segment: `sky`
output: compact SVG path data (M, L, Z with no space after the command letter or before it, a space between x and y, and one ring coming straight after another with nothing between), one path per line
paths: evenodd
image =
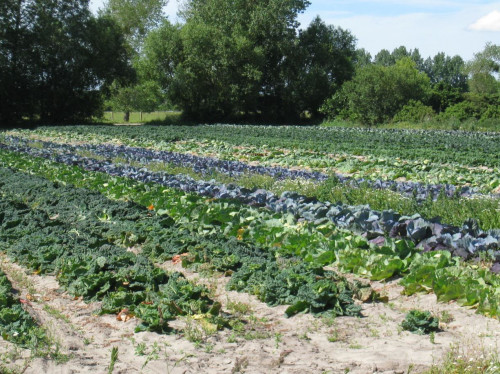
M305 28L318 15L328 24L348 30L357 38L357 48L364 48L374 56L382 49L392 50L402 45L410 49L418 48L424 58L443 52L450 56L459 55L466 60L472 59L475 53L482 51L487 42L500 45L500 1L472 0L463 1L443 0L342 0L338 1L324 0L310 0L311 4L305 12L298 17L301 27ZM178 21L177 10L182 0L170 0L165 12L172 22ZM91 0L91 10L96 11L103 6L104 0Z

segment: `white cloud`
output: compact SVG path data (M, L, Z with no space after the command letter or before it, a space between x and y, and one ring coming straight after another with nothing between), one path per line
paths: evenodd
M494 10L485 16L480 18L475 22L468 27L472 30L483 31L500 31L500 11Z

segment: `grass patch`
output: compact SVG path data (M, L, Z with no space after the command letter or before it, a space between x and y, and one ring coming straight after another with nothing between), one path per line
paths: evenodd
M128 123L139 123L162 122L176 122L180 121L182 112L177 111L158 111L154 112L130 112L130 115ZM127 123L124 119L125 112L114 112L108 111L103 114L102 118L96 119L106 123L121 123L119 124Z
M432 366L429 370L424 372L424 374L496 374L500 373L500 358L498 353L498 349L488 349L480 344L469 344L465 346L462 346L458 344L453 344L445 355L441 362Z
M71 324L71 322L69 318L60 311L52 307L47 304L45 304L43 308L43 310L53 317L62 321L68 324Z
M250 305L242 302L240 302L228 300L227 304L227 308L230 312L232 314L239 316L245 315L250 313L252 310Z

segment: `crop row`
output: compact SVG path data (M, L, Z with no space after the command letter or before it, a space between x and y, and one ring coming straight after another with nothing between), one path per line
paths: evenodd
M152 147L156 144L184 140L210 140L223 141L237 146L252 145L264 150L270 147L282 149L297 149L338 154L346 154L381 157L398 158L410 160L428 160L441 163L455 163L472 166L483 166L498 167L500 163L499 134L491 133L444 131L360 129L362 128L274 126L206 125L204 126L166 126L158 127L152 126L130 127L102 126L76 126L44 128L40 133L54 131L60 133L67 133L69 137L80 140L103 136L111 141L118 139L130 145L139 140L145 146Z
M154 163L165 163L192 168L194 172L207 176L215 172L234 177L240 177L246 173L266 175L278 180L302 178L306 180L323 181L333 177L336 182L346 184L353 188L357 188L362 184L375 189L388 189L405 195L412 196L419 202L430 198L434 200L441 196L452 197L470 197L478 194L478 188L472 188L468 186L457 187L449 184L424 184L417 182L407 181L354 179L340 174L330 176L324 173L304 170L297 170L280 167L271 167L251 165L238 161L221 160L211 157L202 157L177 152L161 151L143 148L111 145L80 144L74 145L50 142L46 141L38 141L35 145L53 153L61 153L78 154L82 153L94 155L94 157L110 159L119 158L129 162ZM4 138L6 144L19 147L25 147L30 146L30 142L23 138L8 136Z
M191 141L178 140L173 142L158 140L162 138L156 129L149 127L156 142L147 137L144 129L130 130L110 130L98 126L93 133L92 128L60 130L62 131L42 129L31 132L10 132L15 135L35 139L39 138L68 143L72 142L98 144L123 144L135 147L142 147L185 154L190 153L205 156L215 156L220 160L244 162L245 164L258 162L259 166L264 166L290 168L311 169L329 174L337 173L359 181L370 180L378 184L382 181L393 181L398 180L416 182L426 185L441 184L448 184L466 188L473 187L485 192L496 191L500 185L500 171L498 163L493 163L487 167L474 167L469 164L459 164L453 161L454 153L451 153L444 163L437 163L425 157L425 154L414 160L408 160L393 156L380 157L376 155L377 147L373 148L373 154L343 153L332 150L336 153L330 154L297 148L286 149L282 147L265 145L235 145L228 141L199 139ZM170 128L163 128L167 139L169 131L175 131ZM114 137L102 135L108 131L113 132ZM413 187L409 182L408 189ZM132 138L126 138L127 133Z
M126 307L144 321L144 305L153 305L153 309L146 312L148 324L144 327L157 331L165 331L165 326L158 325L158 315L154 315L155 308L161 308L160 319L167 320L178 314L216 313L218 307L205 296L206 292L202 287L190 284L178 273L167 275L145 259L166 259L178 254L190 254L184 257L186 266L199 263L200 259L211 264L214 269L232 274L228 287L235 290L253 292L270 305L291 304L286 314L291 315L306 310L315 313L332 313L336 315L359 315L360 307L354 304L352 295L364 288L359 284L350 283L333 272L307 263L295 256L281 256L278 265L276 251L268 250L219 235L199 235L177 224L166 214L159 215L148 209L131 203L111 201L94 192L59 185L39 178L5 170L0 170L4 183L0 190L4 195L24 201L42 211L55 221L72 222L70 233L78 232L78 238L86 240L80 244L91 246L99 257L92 258L90 266L86 265L89 261L84 255L88 250L81 246L73 247L69 254L65 245L58 245L65 236L60 231L56 240L50 232L49 239L31 234L8 247L7 251L15 260L42 272L59 272L59 279L71 294L87 298L104 298L102 313L115 313ZM130 267L135 256L125 250L131 246L138 249L140 253L136 258L136 266ZM106 257L105 253L111 253L112 257ZM28 252L28 247L37 248Z
M96 193L85 196L83 191L54 187L58 192L61 200L49 199L45 193L51 186L46 183L36 183L38 178L2 169L1 201L2 215L0 220L2 249L16 262L42 274L57 274L59 283L72 295L89 300L102 301L102 313L117 313L125 307L142 321L137 330L164 331L168 330L168 321L179 315L204 314L209 321L219 321L217 315L219 306L206 296L209 292L204 287L191 284L179 273L169 274L153 265L147 257L129 252L124 248L110 243L110 237L124 234L116 227L106 230L105 226L112 226L89 216L76 207L87 204L124 217L123 221L136 218L137 213L128 204L110 201L106 204ZM9 189L14 186L18 190L8 193Z
M278 257L293 255L308 262L320 265L333 264L343 271L348 271L373 279L385 279L399 274L404 276L402 280L408 293L433 290L441 300L458 300L461 304L476 306L479 311L487 315L498 317L500 301L499 277L485 267L469 266L446 250L423 253L415 250L404 241L387 242L380 246L369 244L366 240L337 229L329 222L313 223L297 222L292 215L272 215L268 212L239 204L233 200L219 201L192 195L186 195L154 183L143 183L120 177L112 177L102 173L85 171L78 167L71 167L42 160L21 157L3 152L2 163L56 180L96 190L113 198L126 198L154 208L160 216L167 212L175 221L191 231L206 235L218 233L257 245L262 245L267 250L274 249ZM185 264L204 262L204 257L192 251ZM229 261L225 259L214 261L214 267L216 263ZM498 265L493 265L492 270L497 270ZM226 254L231 257L232 249ZM249 268L248 275L254 273Z
M276 213L290 213L296 217L320 224L329 221L340 227L355 231L376 243L383 243L386 236L410 240L425 251L445 249L464 258L470 258L480 252L488 251L497 262L500 255L499 247L500 237L500 230L482 231L474 220L470 220L460 227L425 220L417 214L413 216L403 216L392 211L375 211L366 206L349 206L320 201L293 193L284 192L280 197L262 189L250 190L233 185L226 185L209 181L197 181L187 176L153 172L128 165L118 165L106 160L96 160L73 154L66 153L62 154L53 153L46 149L10 146L9 148L32 155L39 156L70 165L79 165L87 170L104 172L110 175L132 178L141 182L154 182L165 186L219 199L236 199L246 204L263 206Z
M278 180L282 174L292 177L298 175L321 176L321 174L281 168L269 168L261 166L249 166L255 170L270 170L277 180L272 177L251 173L242 173L233 169L240 170L240 164L244 169L247 164L235 161L223 161L208 157L201 157L173 152L156 151L143 148L108 145L80 144L75 147L65 144L39 141L32 143L24 140L29 146L39 148L54 147L57 152L64 150L87 157L100 159L104 158L116 163L132 164L136 167L144 167L153 171L162 171L172 174L187 174L197 180L201 180L209 178L225 184L231 183L248 188L264 188L279 196L284 191L294 191L307 196L314 196L323 201L335 201L350 205L368 205L377 210L392 210L411 217L417 212L426 218L443 217L442 221L454 225L461 225L471 217L477 219L483 229L491 229L500 227L500 214L496 213L500 207L500 199L491 196L474 194L474 198L460 197L447 198L445 194L440 193L434 201L429 198L422 200L431 190L436 197L440 186L426 186L416 183L407 182L397 183L407 194L400 194L387 189L376 189L383 186L396 185L392 182L375 182L371 188L367 183L361 183L351 180L350 184L342 183L335 176L321 182L313 182L309 179L301 178L297 180L290 179ZM469 195L474 191L464 186L461 190L464 195ZM414 190L415 197L408 195L412 186L420 186ZM177 164L167 162L176 160ZM455 188L449 186L449 192ZM125 152L115 152L119 149Z

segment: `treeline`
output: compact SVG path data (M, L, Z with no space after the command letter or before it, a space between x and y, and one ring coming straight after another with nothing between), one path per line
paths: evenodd
M488 43L483 51L476 54L474 59L466 63L460 56L447 56L443 53L439 53L432 58L423 59L418 50L408 50L402 46L391 52L383 50L373 58L363 50L357 51L362 57L356 67L354 76L321 105L320 112L331 119L341 119L371 125L392 122L454 121L476 120L487 121L500 119L500 84L494 74L499 72L500 64L500 47Z
M446 120L452 118L460 121L473 118L482 121L500 119L500 83L497 79L500 68L500 47L489 44L468 63L458 56L447 56L443 53L424 59L417 49L398 48L391 52L383 50L372 58L365 50L356 49L356 38L347 30L325 24L318 16L308 27L300 29L296 18L311 2L302 0L187 0L180 13L183 23L171 24L161 12L167 0L109 0L97 17L91 14L85 0L3 0L0 8L0 122L6 124L28 119L46 122L76 122L98 115L104 109L119 111L149 111L177 108L188 118L203 121L258 119L272 121L289 121L305 118L341 119L371 125L393 121Z

